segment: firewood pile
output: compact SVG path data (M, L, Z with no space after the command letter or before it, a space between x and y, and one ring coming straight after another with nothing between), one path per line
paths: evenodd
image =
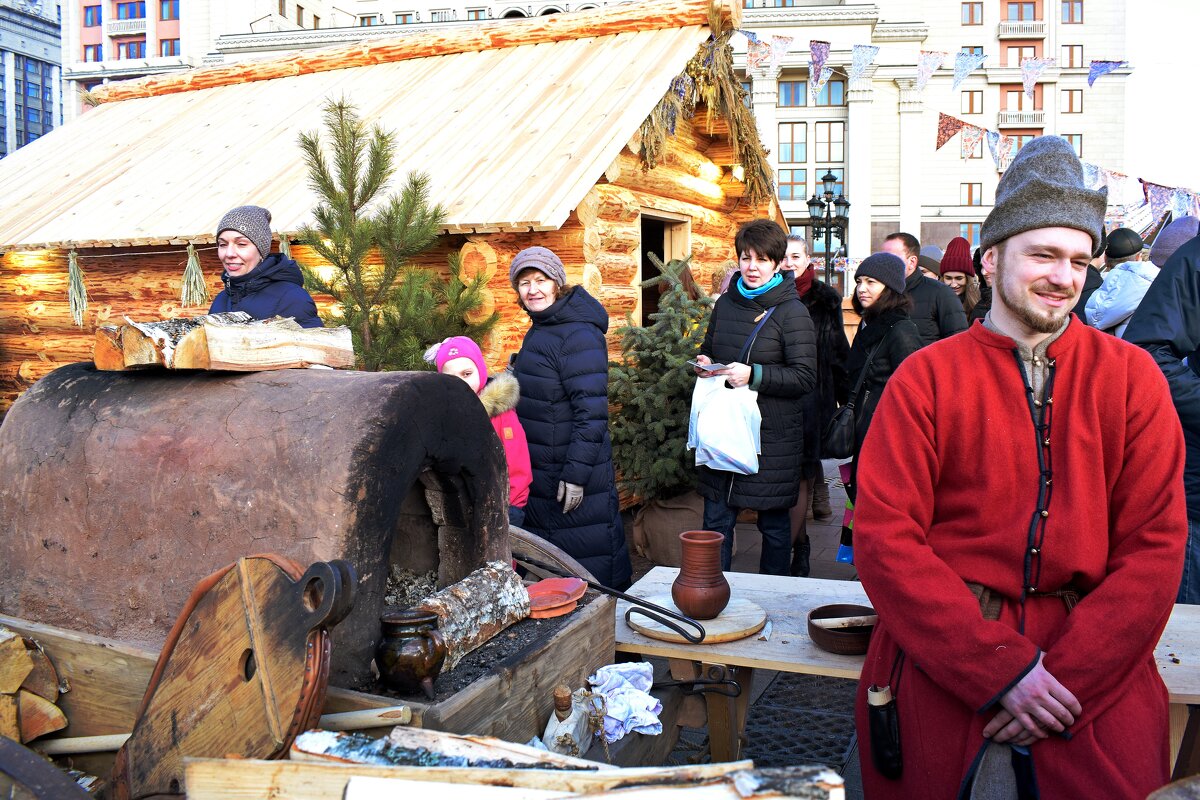
M101 326L96 332L93 359L97 369L108 371L127 371L148 368L253 371L299 368L317 365L333 368L352 368L355 363L351 332L347 327L305 329L290 318L255 320L243 312L228 312L193 317L140 323L127 319L124 325Z
M0 627L0 735L24 744L52 732L66 728L68 720L56 704L60 691L64 691L55 667L39 644L4 627Z

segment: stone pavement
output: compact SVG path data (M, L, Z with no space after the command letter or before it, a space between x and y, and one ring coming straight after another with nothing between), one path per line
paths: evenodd
M818 762L834 768L846 779L847 800L861 800L862 794L853 717L855 682L843 679L760 671L755 676L747 719L744 756L765 767ZM824 464L834 518L824 523L808 518L807 527L812 546L810 561L810 577L851 581L857 576L852 565L835 562L846 495L834 460ZM732 571L757 572L762 539L754 523L739 523L735 535L737 547L733 560ZM708 760L704 730L684 728L671 762L681 764ZM655 565L634 554L633 567L635 581Z

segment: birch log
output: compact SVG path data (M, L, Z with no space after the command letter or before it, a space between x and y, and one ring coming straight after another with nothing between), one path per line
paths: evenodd
M508 563L500 561L491 561L462 580L434 594L419 603L418 608L435 613L439 619L439 629L446 642L447 654L443 671L449 671L467 654L490 640L504 629L528 616L530 612L529 595L520 579Z

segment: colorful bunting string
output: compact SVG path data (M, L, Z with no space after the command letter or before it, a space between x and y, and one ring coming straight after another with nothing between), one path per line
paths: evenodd
M769 63L772 53L772 48L767 42L757 41L749 41L747 55L747 70L761 69L765 64Z
M935 149L939 150L964 127L967 123L961 119L939 112L937 136L936 145Z
M1035 87L1038 80L1047 68L1054 65L1056 59L1050 58L1026 58L1021 60L1021 71L1025 94L1032 100L1035 96Z
M852 84L864 74L866 70L874 61L880 49L878 46L868 45L856 45L853 46L851 67L848 73L848 85Z
M1096 80L1104 75L1128 66L1128 61L1116 61L1092 60L1089 67L1088 86L1092 87Z
M830 43L822 40L810 40L810 59L809 82L815 84L823 73L823 69L828 58L830 50Z
M917 67L916 89L918 92L923 91L929 79L932 75L944 62L948 54L944 52L936 51L920 51Z
M833 72L833 68L829 66L824 66L815 84L810 82L810 88L814 106L817 104L819 95L832 76Z
M952 90L957 91L962 83L970 73L982 66L988 57L983 54L974 54L959 51L955 56L954 75Z
M965 123L961 132L961 159L967 159L972 158L980 146L985 134L985 130L977 126Z
M778 70L783 58L787 53L793 38L788 36L772 36L771 43L771 67L773 71Z

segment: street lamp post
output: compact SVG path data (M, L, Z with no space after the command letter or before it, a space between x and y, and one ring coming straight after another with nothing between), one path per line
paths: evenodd
M843 243L847 240L848 220L848 212L851 204L843 193L834 198L834 188L837 182L837 178L830 169L821 179L823 192L819 195L815 192L807 204L815 240L823 230L825 238L825 282L832 285L832 238L834 230L838 230Z

